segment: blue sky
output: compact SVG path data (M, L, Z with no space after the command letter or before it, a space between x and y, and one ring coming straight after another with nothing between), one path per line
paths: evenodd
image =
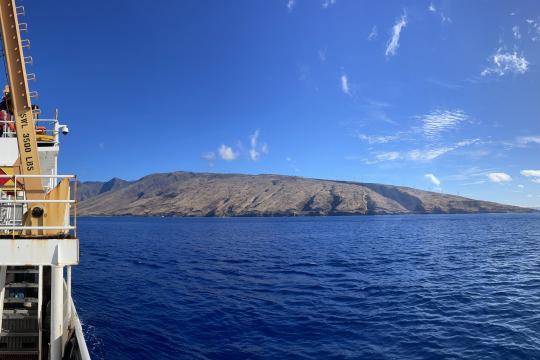
M134 180L149 173L181 170L194 171L285 174L319 178L395 184L520 205L540 206L540 66L540 3L536 1L357 1L335 0L155 1L150 4L136 1L70 2L64 0L52 2L25 1L28 33L37 81L30 86L40 94L39 103L46 115L59 107L61 119L70 125L71 134L63 139L61 166L64 173L76 173L84 180L105 180L115 176Z

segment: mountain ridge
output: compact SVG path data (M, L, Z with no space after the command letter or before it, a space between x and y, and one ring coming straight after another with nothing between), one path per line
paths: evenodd
M503 212L534 212L530 209L415 189L408 187L380 184L305 178L296 176L265 174L256 175L179 172L149 174L135 181L130 181L114 178L106 182L93 181L80 183L78 193L78 213L82 216L120 216L124 215L147 216L318 216L386 214L474 213Z

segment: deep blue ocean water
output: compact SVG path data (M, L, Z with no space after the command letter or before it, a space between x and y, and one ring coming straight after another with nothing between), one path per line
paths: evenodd
M540 358L540 214L498 214L494 215L439 215L287 218L83 218L78 221L81 241L81 265L74 269L74 296L94 359L513 359Z

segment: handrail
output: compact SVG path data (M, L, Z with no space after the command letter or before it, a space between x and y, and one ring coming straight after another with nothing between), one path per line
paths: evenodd
M67 178L71 179L76 178L76 175L46 175L48 174L42 175L34 175L30 174L26 175L18 174L9 175L5 174L1 174L3 175L0 175L0 178L16 178L14 177L21 178Z
M0 226L0 231L11 231L12 236L15 236L17 231L44 230L49 230L74 231L74 235L76 238L76 214L77 202L76 198L72 199L69 198L65 199L18 199L16 194L20 191L24 191L24 189L18 189L18 180L21 179L31 178L48 179L68 179L74 183L74 193L76 197L77 187L76 175L72 175L42 174L43 175L29 174L25 175L19 174L0 174L0 179L12 179L14 183L12 189L15 195L13 199L0 199L0 205L8 204L12 204L12 214L13 218L8 221L12 224L4 226ZM60 226L26 226L22 225L17 221L16 212L17 204L40 204L38 203L49 204L74 204L73 209L73 225L70 224L69 215L70 206L67 207L67 225Z
M0 226L0 230L4 231L9 230L14 230L18 231L23 230L75 230L75 226Z
M11 204L16 203L14 204L23 203L67 203L72 204L76 202L75 200L25 200L19 200L15 199L13 200L0 200L0 204Z

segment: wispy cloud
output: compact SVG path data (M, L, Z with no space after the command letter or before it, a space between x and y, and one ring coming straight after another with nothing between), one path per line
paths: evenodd
M516 51L512 52L514 53L505 52L500 48L499 48L496 53L489 57L490 66L489 66L482 71L481 74L483 76L495 75L502 76L509 73L516 74L523 74L527 72L529 68L529 63L523 55L518 55Z
M201 158L204 160L208 161L212 161L216 159L216 154L213 152L206 152L202 154L201 153Z
M326 63L327 57L327 50L326 48L318 51L318 55L320 60L322 64Z
M259 130L257 130L251 135L250 136L250 148L248 152L249 154L249 158L253 161L258 161L260 158L261 153L266 154L270 153L269 152L269 148L267 143L262 143L259 149L258 144L258 139L260 134Z
M387 135L375 135L357 132L355 135L357 138L370 144L383 144L395 141L417 141L419 134L422 134L428 142L427 143L433 145L440 145L441 134L456 128L463 122L471 118L464 111L459 109L451 110L440 110L440 109L424 115L414 116L413 118L421 121L421 125L413 127L407 130L400 131ZM454 146L440 147L429 150L418 150L412 153L409 157L415 157L423 158L433 156L440 152L444 152L445 149L450 149L450 151L469 144L460 142ZM474 143L480 140L475 138ZM392 124L397 125L393 121Z
M385 152L377 154L375 157L377 161L377 162L384 161L391 161L400 159L402 156L399 152L393 151L391 152Z
M347 95L351 95L348 80L348 78L346 74L342 74L340 79L341 83L341 89L343 93Z
M427 174L425 174L424 177L432 184L436 186L440 186L441 184L440 180L433 174L431 173Z
M405 12L396 22L392 29L391 36L387 44L387 47L385 53L386 57L394 56L399 46L400 35L402 30L407 24L407 16Z
M249 155L251 160L255 161L259 160L260 155L258 151L257 150L257 143L259 135L259 130L255 130L254 134L250 135L250 144L251 146L249 150Z
M213 167L214 165L214 161L216 160L216 156L215 152L211 151L210 152L206 152L201 154L201 159L205 160L208 164L208 166Z
M238 157L238 153L233 150L232 147L222 144L219 149L218 152L221 159L228 161L232 161L237 159Z
M532 178L531 180L532 182L540 184L540 170L523 170L519 173L524 176L526 177L530 177Z
M367 38L369 42L370 41L375 40L378 36L378 30L376 25L374 25L371 30Z
M538 136L531 136L519 137L516 139L517 143L521 145L525 145L533 143L536 144L540 144L540 135Z
M331 7L331 6L335 5L336 1L337 0L323 0L321 4L322 7L326 9L327 8Z
M433 3L434 2L431 2L428 7L428 10L433 13L439 15L441 19L441 23L443 24L447 23L450 24L452 23L452 19L444 14L442 11L440 13L438 10Z
M291 12L293 9L295 5L295 0L288 0L286 5L289 12Z
M441 19L441 23L444 24L452 24L453 22L451 18L447 16L443 13L440 14Z
M425 136L431 139L437 138L441 133L455 128L462 122L470 118L463 110L457 109L455 110L436 110L428 114L422 115L417 117L423 122L422 129Z
M540 40L540 19L535 20L533 19L527 19L526 21L529 27L529 34L531 34L531 40L536 42Z
M405 160L421 162L429 162L457 149L465 147L479 142L481 139L470 139L461 141L452 145L439 147L419 149L415 149L404 152L392 151L379 153L375 155L375 161L368 161L365 163L372 164L384 161Z
M512 177L509 175L505 173L501 172L494 172L492 173L488 173L487 176L490 181L495 183L499 183L508 182L512 180Z
M297 165L295 160L294 159L290 157L286 157L285 159L293 171L296 173L300 172L300 170Z
M377 136L368 135L364 134L358 134L357 137L361 140L368 142L370 144L382 144L397 140L401 137L400 136L399 134L395 135Z
M521 39L521 35L520 33L519 26L516 25L512 27L512 31L514 38L518 40Z

